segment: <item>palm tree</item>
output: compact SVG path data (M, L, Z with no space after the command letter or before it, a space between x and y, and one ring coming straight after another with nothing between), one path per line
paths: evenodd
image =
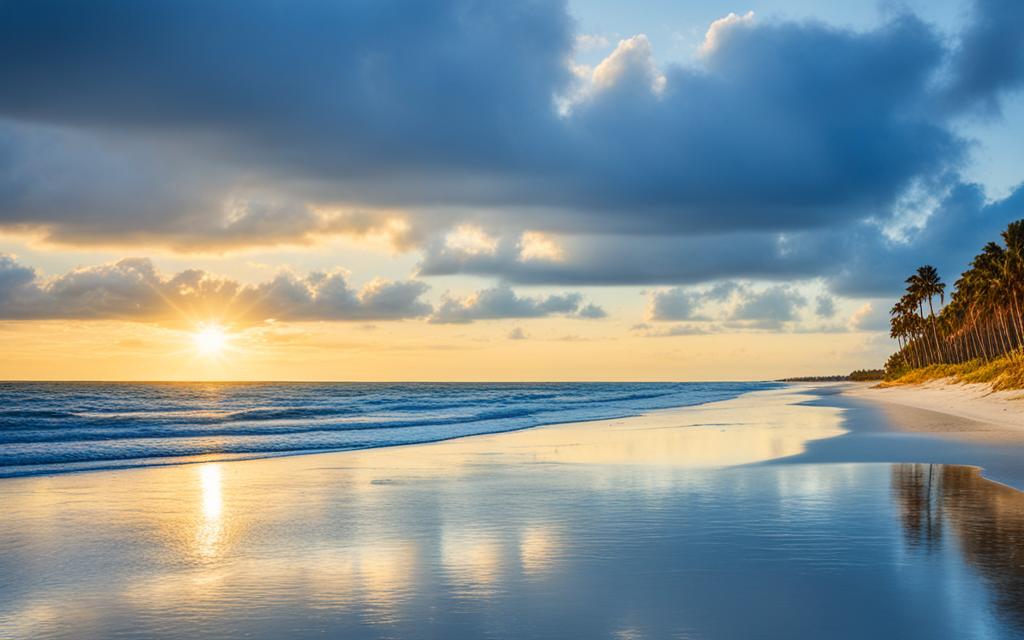
M990 241L972 261L969 267L955 283L949 304L945 304L945 285L932 265L923 265L906 280L906 293L892 306L890 336L898 342L899 350L890 360L886 367L911 366L918 367L936 363L963 362L979 358L987 360L1007 354L1018 353L1024 358L1024 232L1024 219L1009 224L1001 234L1003 245ZM934 302L936 295L942 306L936 314Z
M930 265L924 265L918 269L916 275L911 277L915 280L915 284L921 297L927 300L929 309L929 316L935 347L939 358L943 358L943 353L939 341L933 304L933 296L940 296L940 303L944 304L944 297L945 285L941 280L936 268Z
M1021 312L1020 305L1021 290L1024 285L1024 220L1019 220L1010 223L1001 235L1003 239L1006 249L1004 260L1004 274L1013 304L1012 311L1015 316L1019 347L1020 343L1020 338L1024 336L1024 319Z

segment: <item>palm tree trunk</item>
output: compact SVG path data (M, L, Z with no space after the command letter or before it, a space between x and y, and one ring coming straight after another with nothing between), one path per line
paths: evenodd
M941 363L944 359L943 351L939 342L935 316L932 301L932 296L928 296L928 304L930 313L929 316L937 358Z

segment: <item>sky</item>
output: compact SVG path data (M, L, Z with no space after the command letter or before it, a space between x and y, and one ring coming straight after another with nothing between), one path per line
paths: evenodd
M881 366L892 349L886 314L909 272L930 262L952 283L978 250L1024 210L1024 5L1016 0L957 0L894 2L591 0L552 2L252 0L137 2L129 0L0 2L0 378L118 380L732 380L835 373Z

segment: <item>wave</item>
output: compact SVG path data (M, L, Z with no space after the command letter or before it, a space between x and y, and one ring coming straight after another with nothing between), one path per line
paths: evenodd
M504 432L554 423L624 417L650 410L724 400L746 392L773 387L773 383L646 383L442 384L433 383L379 384L303 384L192 385L5 383L0 390L0 426L0 477L92 469L172 463L198 457L252 457L421 443L472 435Z

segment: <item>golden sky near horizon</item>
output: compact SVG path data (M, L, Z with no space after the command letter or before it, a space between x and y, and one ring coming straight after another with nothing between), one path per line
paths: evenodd
M121 380L383 380L466 381L649 380L653 381L770 379L783 376L840 373L874 364L869 354L879 351L875 334L859 332L836 334L723 334L649 338L634 335L620 322L580 328L555 320L541 320L525 325L526 339L511 339L505 322L437 327L414 321L374 325L301 323L286 327L226 332L223 348L204 346L201 328L194 331L143 324L102 321L57 321L0 324L0 339L5 357L0 362L0 378L15 380L38 379Z
M404 318L386 318L392 307L382 306L384 317L331 318L331 313L362 314L383 273L389 282L415 282L415 257L355 238L330 240L319 246L209 255L178 254L155 247L132 251L155 258L125 262L123 249L72 248L40 244L28 238L6 235L0 245L19 267L24 261L49 266L46 270L36 268L22 307L31 315L73 313L77 318L32 317L0 321L0 380L455 380L462 381L627 380L743 380L840 373L881 365L891 346L884 334L858 329L872 306L861 301L838 301L829 317L818 317L815 299L821 292L816 286L775 291L776 283L744 283L719 301L701 295L701 287L510 287L511 297L480 298L497 285L485 278L434 277L418 296L397 301ZM303 274L329 271L340 255L363 268L358 272L341 272L343 294ZM735 320L752 301L771 303L778 293L792 296L787 305L765 307L763 315L787 318L763 327L764 319ZM290 278L285 289L267 286L284 273ZM600 308L600 317L584 317L581 312L588 304ZM558 252L539 237L541 257ZM201 279L180 279L177 275L201 269ZM543 305L552 300L559 302L550 314ZM659 311L655 303L659 294L667 304ZM363 270L378 274L374 279L359 276Z

